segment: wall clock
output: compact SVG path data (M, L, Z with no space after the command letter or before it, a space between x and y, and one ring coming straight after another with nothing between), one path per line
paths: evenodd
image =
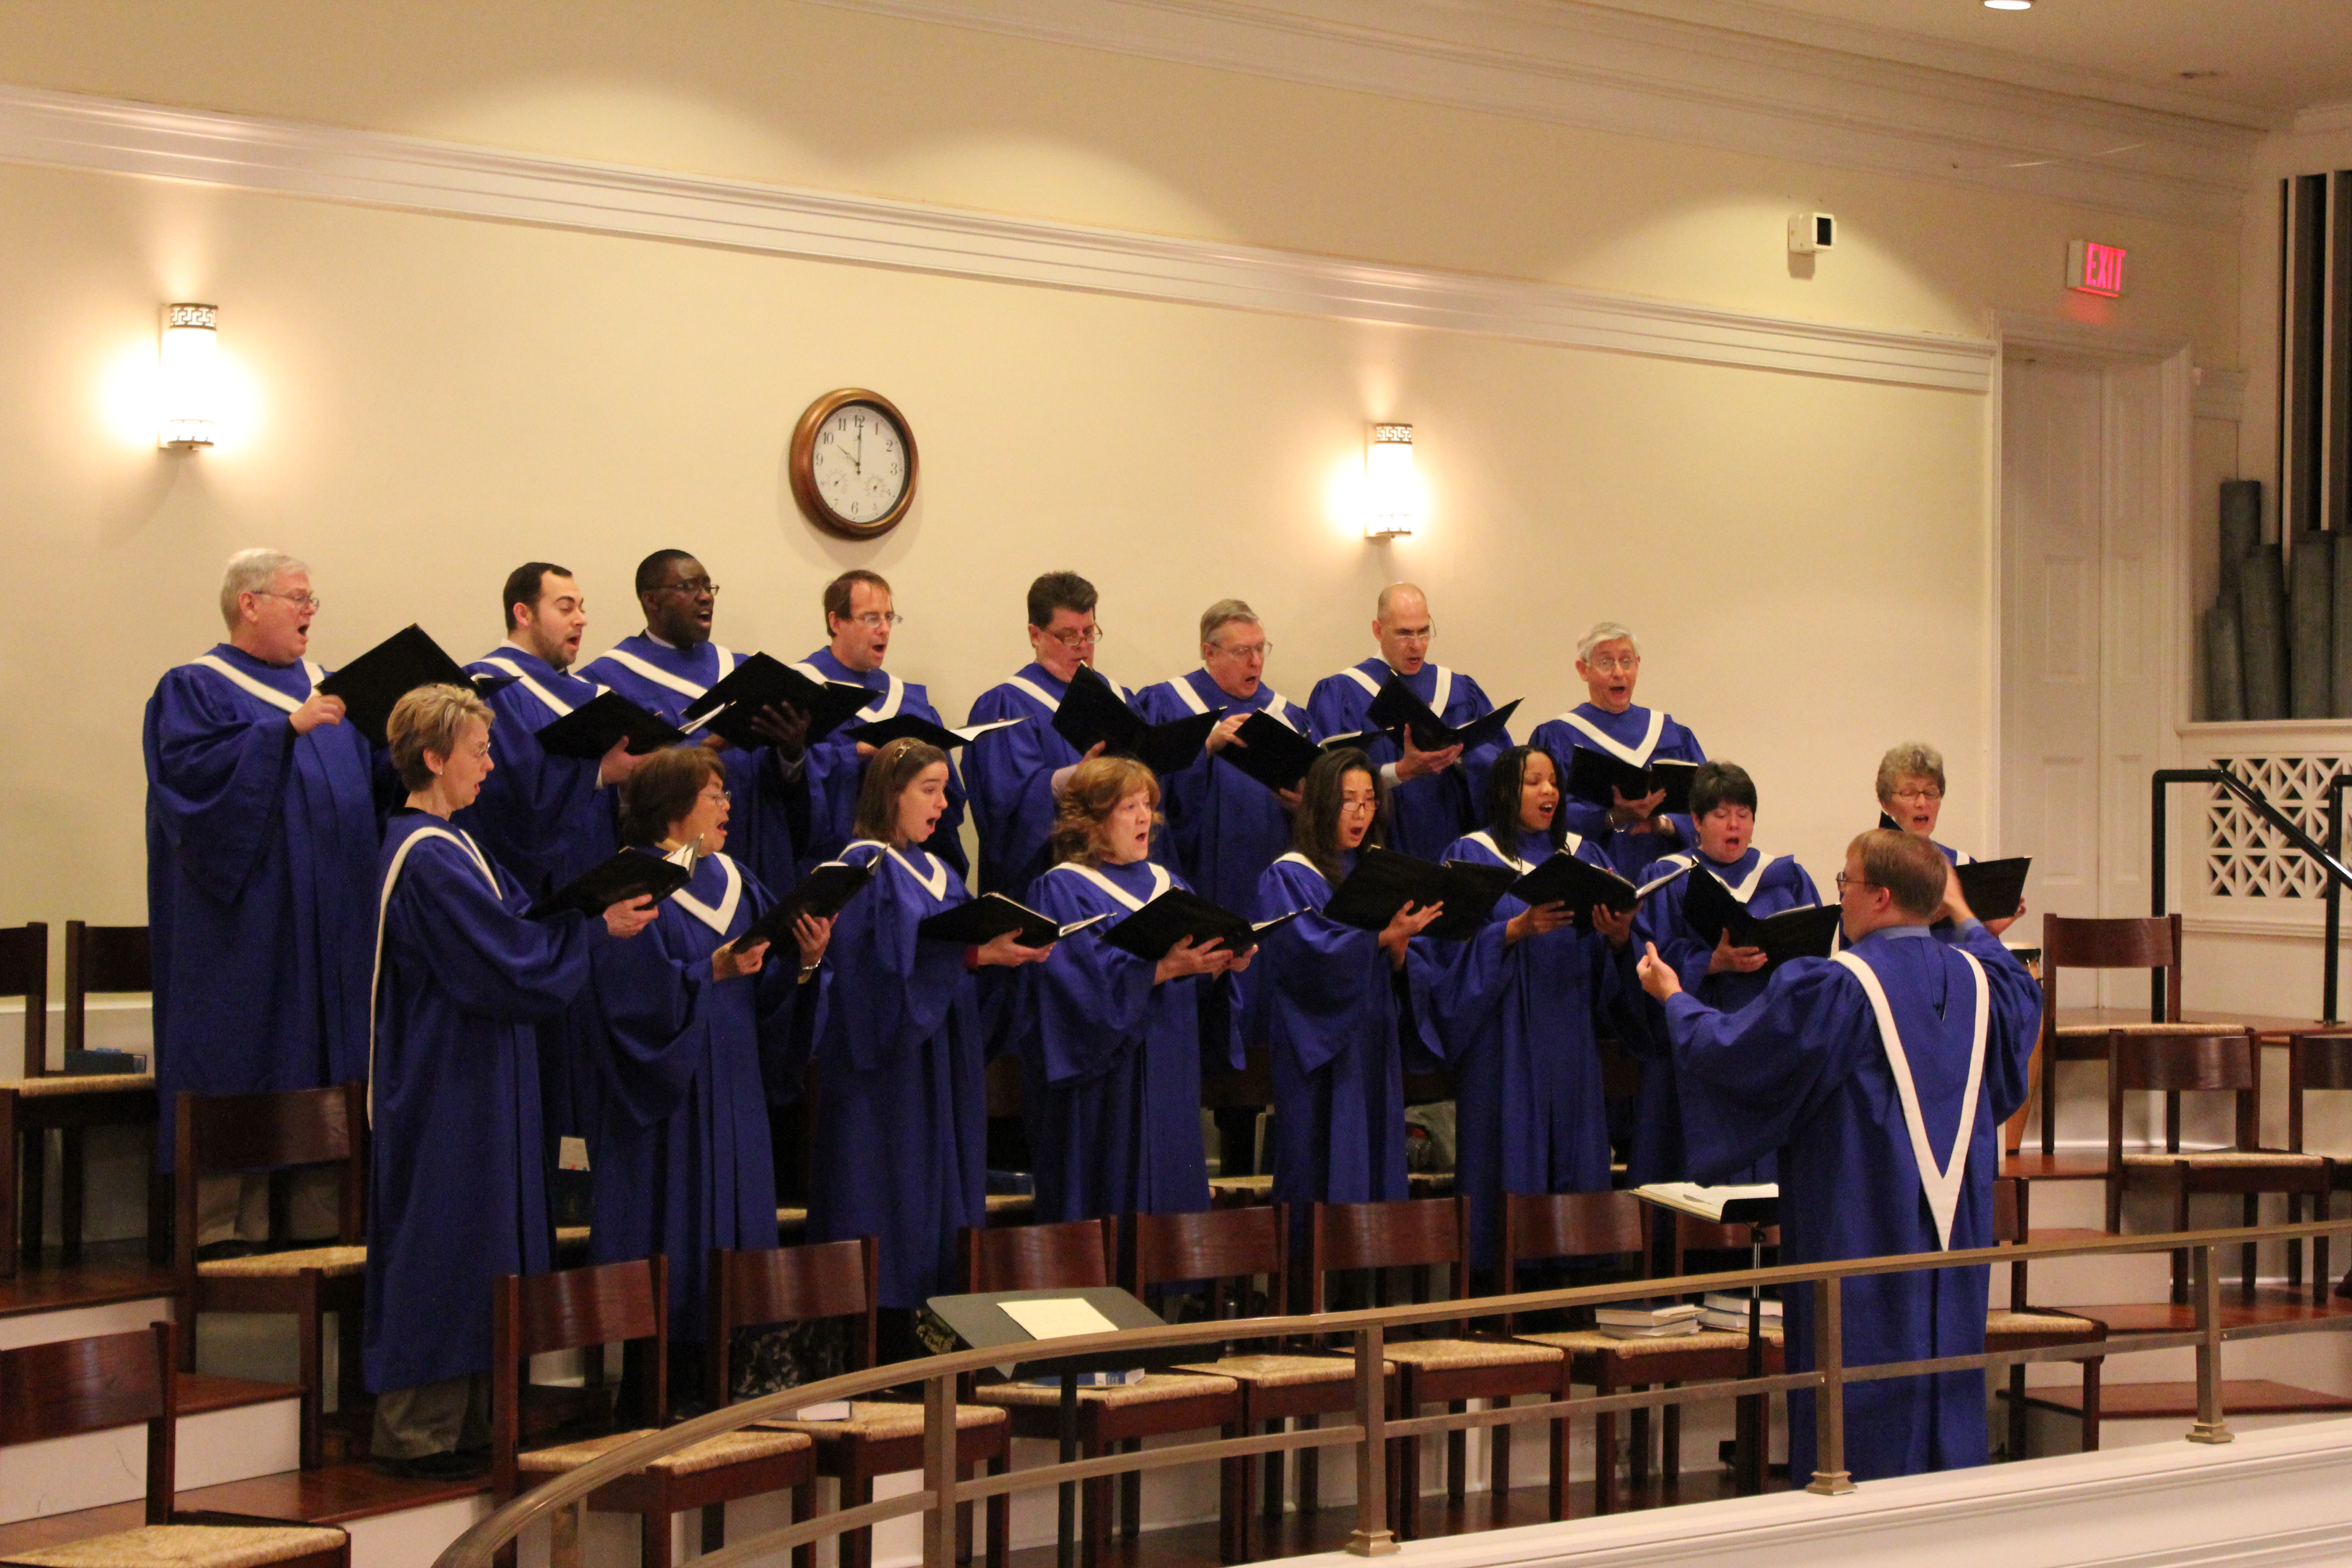
M877 538L902 521L914 499L919 468L916 445L905 417L887 398L866 389L843 389L816 399L802 416L792 440L787 467L796 503L812 521L828 530L853 538Z

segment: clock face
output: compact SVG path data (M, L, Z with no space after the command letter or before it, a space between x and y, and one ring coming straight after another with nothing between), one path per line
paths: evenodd
M875 405L853 401L835 408L821 421L814 433L810 474L817 500L846 524L875 524L899 505L912 480L907 437L895 421Z

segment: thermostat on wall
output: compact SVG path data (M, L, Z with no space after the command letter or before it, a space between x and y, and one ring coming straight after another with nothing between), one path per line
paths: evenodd
M1823 213L1798 213L1789 218L1789 249L1793 254L1810 254L1833 249L1835 242L1836 220L1833 215Z

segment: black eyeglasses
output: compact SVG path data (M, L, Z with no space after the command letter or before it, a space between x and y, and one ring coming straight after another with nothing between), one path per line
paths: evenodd
M1850 887L1874 888L1884 886L1871 882L1864 879L1849 879L1845 873L1840 872L1835 875L1834 882L1841 898Z

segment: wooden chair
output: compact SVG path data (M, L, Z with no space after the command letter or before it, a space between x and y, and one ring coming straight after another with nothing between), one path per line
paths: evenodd
M492 1477L495 1500L501 1504L544 1478L564 1474L667 1424L667 1259L656 1258L536 1275L502 1277L493 1286ZM814 1479L814 1444L803 1433L745 1429L688 1446L593 1490L584 1500L589 1510L638 1514L643 1568L668 1568L674 1557L672 1519L678 1513L778 1491L799 1491ZM641 1426L519 1452L528 1363L534 1354L602 1347L618 1342L636 1350Z
M1231 1377L1190 1372L1151 1373L1137 1383L1083 1388L1078 1391L1079 1444L1085 1458L1139 1448L1144 1437L1213 1428L1232 1436L1240 1418L1240 1388ZM1116 1223L1106 1219L963 1231L968 1290L975 1292L1113 1285ZM1008 1409L1014 1436L1058 1440L1060 1389L1010 1381L978 1386L971 1394L975 1402ZM1097 1568L1109 1538L1113 1489L1109 1477L1083 1482L1082 1560L1086 1568ZM1133 1540L1140 1531L1139 1486L1130 1489L1123 1533Z
M7 1552L0 1563L50 1568L188 1568L192 1565L234 1564L236 1568L350 1568L350 1539L343 1530L280 1520L173 1509L175 1488L177 1367L173 1324L159 1322L142 1330L0 1351L0 1448L142 1425L147 1428L144 1525L129 1531Z
M0 996L24 996L24 1078L0 1082L0 1279L41 1264L42 1218L47 1206L47 1133L57 1133L61 1146L58 1239L65 1262L82 1261L82 1133L92 1126L142 1126L155 1130L155 1075L151 1072L49 1072L49 926L35 922L0 931ZM146 948L146 926L82 926L82 921L66 923L66 1049L82 1048L82 1001L90 990L148 990L147 963L124 962L100 971L86 969L80 956L84 931L130 931L137 940L102 941L103 951L135 955ZM148 1193L148 1253L154 1257L163 1239L153 1187Z
M231 1096L178 1095L176 1106L174 1268L181 1319L188 1331L180 1347L185 1370L194 1370L196 1319L205 1311L290 1313L297 1318L302 1466L312 1469L323 1463L321 1321L329 1310L339 1315L339 1405L348 1420L362 1402L361 1351L366 1250L361 1237L366 1156L364 1085L351 1083L315 1089ZM338 1237L332 1244L203 1261L197 1259L198 1184L208 1175L293 1170L328 1165L337 1169L340 1202ZM282 1180L272 1180L272 1236L282 1232Z
M1389 1305L1387 1269L1444 1269L1451 1300L1468 1299L1466 1201L1455 1198L1316 1205L1312 1217L1308 1312L1325 1312L1328 1275L1338 1271L1372 1270L1379 1304ZM1410 1417L1429 1403L1443 1403L1457 1414L1474 1398L1506 1405L1517 1394L1559 1395L1567 1365L1563 1351L1500 1334L1472 1334L1466 1318L1455 1321L1454 1336L1387 1340L1384 1353L1398 1370L1395 1406L1402 1417ZM1403 1540L1420 1536L1420 1438L1406 1436L1392 1444L1391 1526ZM1509 1426L1489 1426L1491 1495L1498 1508L1510 1490ZM1457 1506L1466 1494L1466 1432L1447 1434L1447 1497ZM1426 1300L1426 1275L1415 1272L1414 1300Z
M1651 1254L1650 1231L1657 1213L1628 1192L1507 1195L1503 1254L1506 1280L1521 1264L1566 1259L1614 1259L1616 1272L1639 1279ZM1562 1351L1569 1358L1565 1385L1587 1384L1599 1395L1657 1387L1731 1380L1746 1374L1748 1335L1743 1331L1705 1329L1692 1334L1658 1339L1619 1339L1591 1328L1517 1335ZM1597 1515L1616 1511L1622 1500L1614 1460L1616 1415L1607 1412L1595 1415ZM1551 1512L1555 1520L1566 1517L1570 1444L1568 1422L1553 1422ZM1680 1406L1664 1406L1662 1451L1664 1481L1672 1489L1680 1474ZM1648 1410L1633 1412L1631 1479L1636 1487L1649 1479ZM1782 1357L1778 1328L1767 1328L1766 1371L1778 1373ZM1507 1316L1505 1331L1516 1332L1516 1324Z
M2228 1029L2233 1026L2181 1026L2181 916L2177 913L2160 917L2086 919L2043 915L2042 986L2044 997L2040 1037L2035 1053L2039 1065L2035 1093L2042 1107L2042 1152L2055 1155L2057 1064L2062 1061L2106 1061L2108 1037L2119 1033L2135 1035L2198 1034L2209 1026ZM2164 1019L2143 1024L2059 1026L2061 969L2150 969L2163 972L2166 995Z
M2241 1194L2245 1225L2258 1224L2258 1199L2263 1192L2326 1194L2328 1180L2326 1159L2319 1154L2265 1149L2260 1144L2261 1068L2258 1040L2251 1028L2198 1026L2194 1033L2147 1034L2118 1029L2108 1036L2109 1078L2105 1228L2120 1234L2126 1194L2138 1184L2168 1185L2174 1198L2174 1229L2189 1229L2189 1197L2199 1193ZM2232 1147L2215 1151L2180 1151L2180 1094L2200 1091L2230 1093L2235 1100L2235 1136ZM2125 1152L2122 1146L2125 1095L2148 1091L2161 1092L2165 1100L2166 1147L2162 1152ZM2250 1241L2242 1247L2242 1290L2250 1299L2255 1289L2256 1247ZM2187 1254L2173 1256L2173 1302L2188 1301Z
M2352 1089L2352 1033L2315 1031L2288 1037L2288 1152L2305 1152L2305 1095L2311 1090ZM2329 1219L2333 1193L2352 1190L2352 1156L2326 1156L2326 1183L2314 1196L2316 1219ZM2315 1307L2326 1302L2330 1273L2329 1237L2314 1238L2310 1297ZM2289 1252L2289 1285L2297 1284L2302 1258L2299 1246ZM2301 1194L2290 1194L2288 1218L2291 1223L2301 1215Z
M850 1331L849 1371L874 1366L877 1342L878 1243L867 1237L764 1250L714 1250L711 1257L707 1399L712 1409L732 1403L734 1331L740 1328L825 1321L844 1321ZM800 1432L814 1443L814 1474L836 1480L838 1510L871 1503L877 1477L923 1468L923 1408L919 1403L858 1401L844 1421L763 1421L757 1429ZM981 1464L1000 1474L1010 1463L1010 1421L1003 1408L959 1404L957 1414L959 1477L966 1478ZM1009 1546L1009 1495L989 1499L987 1561L991 1568L1004 1568ZM871 1568L871 1528L844 1532L839 1538L840 1568ZM971 1560L970 1504L961 1507L959 1563ZM814 1514L814 1478L795 1499L794 1514L804 1519ZM725 1542L716 1521L706 1513L703 1551L715 1551ZM814 1542L795 1550L794 1568L814 1568L816 1552Z
M2064 1344L2102 1342L2107 1338L2106 1325L2093 1319L2029 1305L2028 1265L2022 1259L2011 1264L2010 1307L1988 1310L1985 1347L1989 1352L2030 1350ZM1994 1183L1994 1244L2020 1246L2030 1240L2030 1184L2014 1177L2000 1177ZM2027 1440L2026 1363L2011 1363L2007 1381L2009 1458L2024 1458ZM2099 1445L2101 1359L2082 1362L2082 1452L2095 1451Z

